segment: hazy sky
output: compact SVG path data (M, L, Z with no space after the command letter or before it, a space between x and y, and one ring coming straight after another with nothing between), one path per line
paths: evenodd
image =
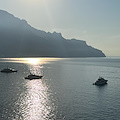
M120 56L120 0L0 0L0 9L7 11L17 17L27 20L30 25L38 29L51 32L55 31L57 32L61 32L64 38L76 38L82 40L86 40L87 44L99 49L100 49L108 56Z

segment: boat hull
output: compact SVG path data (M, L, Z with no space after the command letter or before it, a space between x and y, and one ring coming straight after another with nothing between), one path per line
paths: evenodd
M102 86L107 84L107 82L101 83L96 83L95 81L94 85Z
M4 69L0 71L3 73L10 73L17 72L17 70L11 69Z
M92 84L94 85L101 86L106 85L108 80L105 80L104 78L100 78L94 83Z
M32 80L35 79L42 79L43 76L38 76L34 75L32 76L28 76L24 78L27 79Z

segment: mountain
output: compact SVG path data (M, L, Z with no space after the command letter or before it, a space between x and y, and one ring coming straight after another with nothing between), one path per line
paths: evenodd
M42 30L38 30L30 26L27 22L28 21L22 20L20 19L15 17L11 14L5 11L1 10L0 11L0 53L0 57L105 57L105 54L100 50L99 50L87 45L85 41L73 39L66 39L62 37L61 33L55 33L57 32L52 33L43 31Z

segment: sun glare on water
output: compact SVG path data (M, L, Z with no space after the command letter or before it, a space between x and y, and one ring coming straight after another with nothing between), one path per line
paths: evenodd
M35 65L48 63L48 62L60 60L60 58L25 58L21 59L24 60L22 61L28 64Z
M36 65L41 61L38 59L34 58L31 58L27 59L27 62L30 64Z
M44 64L51 62L60 60L62 58L1 58L0 61L3 62L13 62L20 63L29 64L33 65Z

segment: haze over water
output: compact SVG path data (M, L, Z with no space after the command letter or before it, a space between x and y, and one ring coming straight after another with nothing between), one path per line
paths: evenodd
M0 73L0 120L103 120L101 119L108 120L120 120L120 88L119 90L120 82L120 57L107 57L105 58L0 58L0 70L7 67L11 67L19 71L16 73L9 73L11 74ZM108 84L104 86L100 87L92 85L98 78L100 76L101 76L108 80ZM44 75L43 79L31 80L27 80L23 78L31 73L39 75Z

